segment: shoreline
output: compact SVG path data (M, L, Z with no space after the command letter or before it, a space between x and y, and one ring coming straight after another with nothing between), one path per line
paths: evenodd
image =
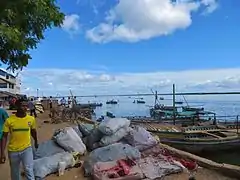
M48 111L45 112L41 114L38 114L37 121L38 133L39 143L40 143L46 140L50 139L54 131L60 128L61 128L72 125L70 123L66 123L54 124L44 123L44 121L49 120ZM81 179L89 179L83 177L83 172L81 168L72 168L74 169L66 170L64 175L60 177L54 174L50 176L47 177L46 180L53 180L57 179L60 180ZM215 171L204 168L199 168L196 174L196 179L204 179L215 180L219 179L228 180L234 180L234 178L232 178L226 177L221 174L219 174ZM4 165L0 165L0 179L9 180L10 180L10 174L8 160ZM185 180L188 178L188 174L184 173L180 173L182 174L176 174L170 175L165 177L164 180ZM8 111L9 115L12 111Z

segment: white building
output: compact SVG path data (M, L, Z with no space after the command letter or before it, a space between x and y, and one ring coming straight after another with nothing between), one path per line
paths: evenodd
M19 78L10 73L3 69L0 69L0 91L4 91L15 94L20 94L21 87L21 83Z

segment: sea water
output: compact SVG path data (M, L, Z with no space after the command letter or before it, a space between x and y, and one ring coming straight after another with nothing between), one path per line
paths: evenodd
M132 102L137 99L134 97L112 97L108 98L104 97L88 98L78 98L78 103L82 103L95 102L101 103L104 105L101 107L97 107L95 110L96 116L97 118L102 115L106 115L106 111L113 113L116 117L127 116L150 116L149 109L154 106L154 96L147 96L142 99L147 103L143 104L137 104ZM240 95L216 95L214 96L185 96L184 98L180 97L176 97L176 101L180 101L184 102L183 105L175 105L178 106L186 106L188 105L192 107L204 107L206 111L210 111L216 113L216 115L221 117L220 119L228 121L228 120L236 118L237 115L240 115ZM157 103L168 105L172 105L172 100L171 96L165 96L163 100L158 100ZM112 99L117 100L119 104L106 104L106 101ZM227 117L231 115L233 117Z

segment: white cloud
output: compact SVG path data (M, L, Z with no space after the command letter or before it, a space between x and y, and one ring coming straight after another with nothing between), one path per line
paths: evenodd
M79 15L75 14L70 14L72 15L66 15L62 25L63 30L64 30L69 33L72 34L76 34L80 32L80 25L79 21L80 19Z
M219 5L217 2L217 0L202 0L202 3L205 7L206 5L206 8L204 12L204 14L208 14L211 13L217 9Z
M172 2L171 0L120 0L115 7L111 9L105 18L106 21L101 23L97 26L87 31L86 34L87 38L88 38L94 42L100 43L104 43L116 40L128 42L136 42L160 36L168 35L179 29L184 29L190 26L192 22L191 16L193 12L197 10L202 6L207 7L206 11L212 12L216 9L217 5L216 0L202 0L198 1L188 0L176 0L176 2Z
M40 88L44 95L54 95L58 94L67 95L69 94L69 87L77 95L115 94L136 93L151 93L150 88L162 92L171 92L172 83L176 83L177 91L184 92L223 91L237 91L240 87L240 68L233 69L197 70L192 70L173 72L163 72L141 73L127 73L111 74L99 72L81 70L49 69L27 69L21 73L23 87L21 90L27 94L36 94L36 89Z

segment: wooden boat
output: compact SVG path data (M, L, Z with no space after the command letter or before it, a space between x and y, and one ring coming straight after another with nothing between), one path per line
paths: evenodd
M134 121L138 123L144 122L153 123L161 123L174 124L186 127L189 126L198 125L200 123L204 123L209 122L209 119L196 118L192 117L188 117L182 116L184 117L179 116L175 118L175 120L174 122L172 117L165 117L161 119L155 119L151 117L143 116L125 116L125 118L130 119L128 120Z
M110 112L107 111L106 114L106 116L111 118L115 118L114 114Z
M35 102L35 108L38 114L39 113L43 113L44 111L44 110L43 106L41 102Z
M115 100L109 100L111 101L107 101L106 104L117 104L119 103Z
M240 148L240 138L239 134L230 130L224 129L220 129L216 126L194 126L185 128L168 124L150 123L146 123L142 122L140 123L132 122L133 125L139 125L143 127L149 131L157 135L160 139L162 143L166 144L179 149L193 153L200 153L205 152L229 150L236 149Z
M145 104L146 102L143 100L134 100L133 103L141 104Z
M182 111L189 111L193 112L191 111L195 112L199 112L204 111L204 108L202 107L195 107L183 106L182 109Z
M104 104L100 103L88 103L84 104L78 104L79 107L84 108L90 108L95 109L96 107L100 107Z
M182 105L184 103L181 101L176 101L175 104L178 105Z
M181 106L179 107L159 105L154 106L156 107L150 109L150 112L151 120L155 120L160 122L169 123L174 123L173 119L174 119L176 124L182 124L185 126L193 125L200 122L206 122L216 118L216 114L214 112L206 111L205 112L204 108L186 107Z

